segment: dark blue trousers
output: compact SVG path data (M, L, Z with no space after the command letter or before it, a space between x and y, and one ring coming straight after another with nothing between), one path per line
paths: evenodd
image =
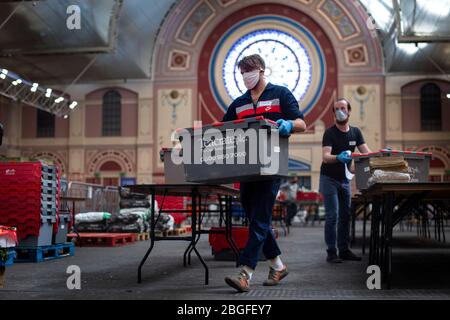
M241 183L240 187L241 197L241 203L249 220L249 239L240 257L240 264L255 269L258 261L261 250L267 259L272 259L282 254L276 242L274 234L271 227L273 207L280 185L281 180L275 180L262 181Z

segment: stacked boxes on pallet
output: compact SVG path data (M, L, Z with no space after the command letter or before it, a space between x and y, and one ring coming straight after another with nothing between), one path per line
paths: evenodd
M52 240L53 232L57 230L58 226L57 222L58 218L59 204L59 175L58 168L53 165L49 165L42 162L6 162L0 164L0 224L17 227L17 233L19 241L19 247L30 247L47 246L52 245Z

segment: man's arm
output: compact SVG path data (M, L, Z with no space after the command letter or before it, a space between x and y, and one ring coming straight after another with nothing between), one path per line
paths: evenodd
M364 138L360 129L358 127L357 132L357 147L360 153L369 153L371 152L369 148L365 142Z
M323 162L327 164L336 163L338 162L337 157L338 156L334 155L331 154L332 148L331 146L324 146L323 149Z
M286 89L281 99L283 107L283 112L286 116L286 120L291 120L293 125L292 133L298 133L306 131L306 124L304 120L304 116L300 109L299 105L293 94L288 90Z
M362 153L370 153L371 151L367 145L368 144L363 143L365 144L360 145L357 147L359 152Z

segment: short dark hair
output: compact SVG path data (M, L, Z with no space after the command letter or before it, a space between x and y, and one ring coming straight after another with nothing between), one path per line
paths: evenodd
M265 70L265 63L263 59L260 55L256 54L251 55L243 57L239 62L238 61L237 67L246 71L254 70L259 68L263 70Z
M347 99L343 98L339 98L336 100L335 101L333 105L332 110L333 114L335 112L334 105L339 102L346 102L347 104L348 110L351 111L352 107L351 109L351 105L350 103Z

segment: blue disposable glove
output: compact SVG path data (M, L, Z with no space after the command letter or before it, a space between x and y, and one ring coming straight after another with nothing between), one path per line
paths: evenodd
M347 151L344 151L342 152L337 156L337 160L345 164L350 163L352 160L351 154L350 156Z
M278 129L281 136L288 136L292 133L293 127L294 126L292 121L290 120L289 120L280 119L275 122L278 124Z

